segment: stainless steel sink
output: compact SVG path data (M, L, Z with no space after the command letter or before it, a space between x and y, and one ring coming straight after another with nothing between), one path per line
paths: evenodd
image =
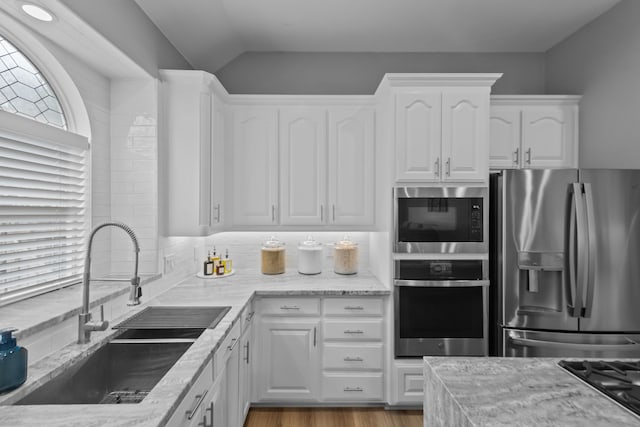
M198 328L214 328L218 323L230 309L230 306L203 307L168 306L152 306L144 309L128 319L115 326L114 329L120 328L127 329L175 329Z
M17 402L16 405L67 404L98 404L139 403L160 380L206 328L214 328L229 310L229 306L219 307L148 307L113 328L125 330L87 358L77 362L60 375L52 379Z
M125 343L111 342L102 347L86 359L78 362L63 373L32 392L15 404L18 405L65 404L94 404L139 403L151 390L189 347L194 340L190 342L149 342Z

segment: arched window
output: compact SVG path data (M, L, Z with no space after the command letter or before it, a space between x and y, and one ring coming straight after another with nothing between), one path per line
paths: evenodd
M83 268L84 250L88 224L87 205L87 174L88 142L87 138L67 130L67 122L58 99L43 74L26 56L4 37L0 35L0 306L32 296L80 282Z
M47 81L29 59L7 40L0 35L0 108L5 111L17 114L26 117L63 129L67 129L65 117L57 98Z

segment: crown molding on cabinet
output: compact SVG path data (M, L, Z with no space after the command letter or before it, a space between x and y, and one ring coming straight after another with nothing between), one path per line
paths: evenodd
M490 95L490 103L492 106L497 105L513 105L517 106L532 105L542 105L547 106L555 104L560 105L576 105L581 100L582 96L580 95Z

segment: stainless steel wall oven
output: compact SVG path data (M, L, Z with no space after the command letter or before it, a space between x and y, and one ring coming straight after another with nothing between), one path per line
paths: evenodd
M427 355L474 356L488 356L488 261L484 259L454 259L444 260L406 259L395 261L394 300L395 326L395 357L419 357Z
M395 253L488 253L488 222L484 219L488 218L488 189L483 187L395 187L394 192L394 217Z

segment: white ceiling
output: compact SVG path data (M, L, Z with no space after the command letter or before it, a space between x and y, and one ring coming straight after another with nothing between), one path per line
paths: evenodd
M616 4L620 0L179 0L134 0L194 68L215 71L240 54L246 51L333 52L544 52Z

